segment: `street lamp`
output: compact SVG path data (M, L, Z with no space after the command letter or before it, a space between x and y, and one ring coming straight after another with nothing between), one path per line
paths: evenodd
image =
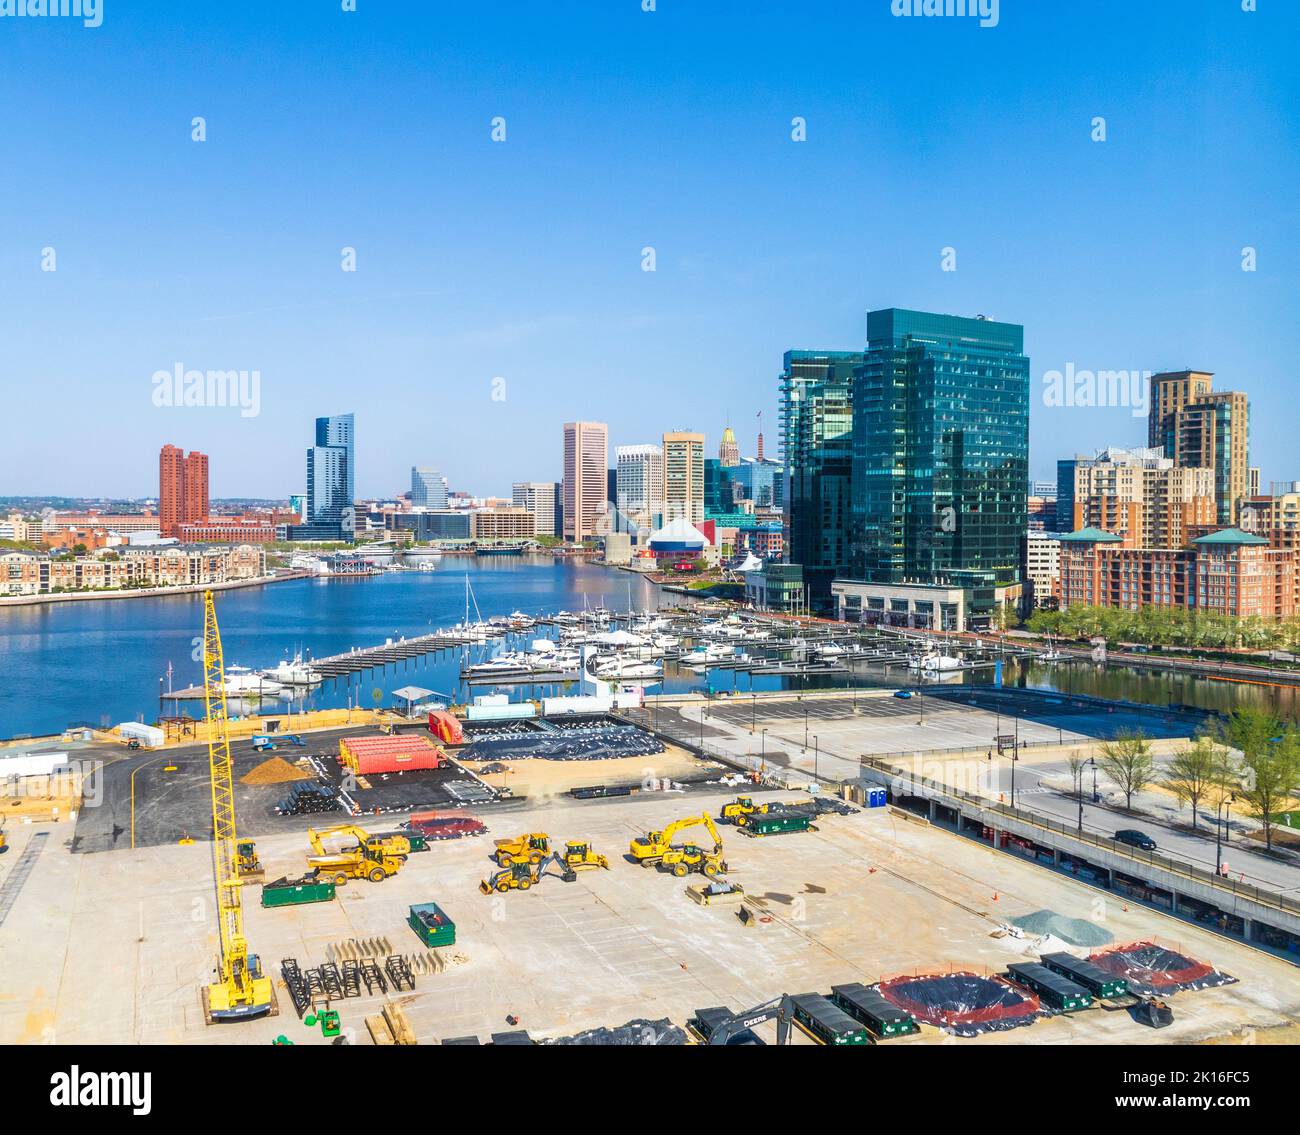
M755 732L756 720L756 693L751 693L751 735Z
M760 742L761 740L760 766L760 770L765 772L765 743L767 728L761 731Z
M819 782L819 739L815 734L813 738L814 746L814 779Z
M1235 802L1235 795L1229 793L1227 797L1220 800L1216 808L1216 853L1215 870L1216 876L1223 875L1222 862L1222 844L1229 842L1230 833L1226 830L1231 803Z
M1095 805L1100 801L1097 786L1097 765L1094 757L1090 757L1088 763L1091 768L1093 781L1092 796L1092 801Z

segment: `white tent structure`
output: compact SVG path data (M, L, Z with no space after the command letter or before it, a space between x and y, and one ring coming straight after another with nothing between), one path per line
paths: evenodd
M706 537L683 517L677 517L650 535L649 544L651 550L663 552L701 551L709 542Z

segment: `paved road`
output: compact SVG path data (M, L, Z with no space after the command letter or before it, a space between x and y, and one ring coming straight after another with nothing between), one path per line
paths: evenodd
M1091 777L1085 778L1084 827L1087 831L1109 835L1126 828L1144 831L1158 843L1159 851L1212 871L1216 862L1213 816L1207 821L1202 814L1205 834L1199 836L1174 828L1151 815L1127 816L1112 808L1091 804ZM1044 781L1069 780L1070 774L1066 761L1017 765L1015 805L1070 825L1078 823L1078 801ZM1275 860L1252 849L1243 839L1244 826L1228 822L1228 844L1222 848L1222 860L1228 864L1231 877L1294 895L1300 893L1300 862ZM1009 761L1002 768L988 771L985 787L995 793L1002 793L1010 803L1011 781ZM1105 777L1099 778L1099 789L1104 793L1107 788Z
M896 737L906 734L921 760L914 771L974 792L1011 798L1011 764L1004 759L991 766L982 761L926 762L925 749L949 747L964 733L975 748L988 743L984 732L974 732L968 722L983 726L990 714L927 696L924 712L928 725L916 729L920 716L913 699L873 698L837 699L710 705L705 720L705 742L751 759L765 750L767 762L811 774L815 765L822 778L845 779L858 776L861 753L873 751L873 740ZM1164 853L1213 871L1216 849L1212 825L1206 827L1207 837L1179 831L1156 818L1126 816L1111 808L1084 803L1084 830L1107 835L1129 827L1150 833ZM1045 781L1069 782L1067 761L1032 757L1016 764L1016 806L1073 826L1078 820L1078 802ZM1128 725L1127 716L1089 707L1051 707L1050 717L1037 707L1032 721L1020 718L1020 736L1055 738L1059 728L1064 741L1110 736ZM1300 894L1300 862L1275 860L1247 847L1238 825L1223 856L1234 878L1291 894ZM685 705L661 710L660 725L689 738L699 736L701 706ZM1144 713L1149 735L1184 736L1178 721ZM803 749L806 709L809 734L821 737L817 751ZM1004 715L1005 732L1011 732L1013 719ZM1109 787L1103 777L1098 783L1103 792Z

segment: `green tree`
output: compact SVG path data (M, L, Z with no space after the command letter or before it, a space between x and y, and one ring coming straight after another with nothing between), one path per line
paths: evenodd
M1200 736L1190 747L1178 750L1163 771L1161 778L1181 804L1190 804L1193 830L1198 827L1198 810L1202 799L1225 784L1229 775L1228 751L1209 736Z
M1125 796L1125 809L1131 810L1133 796L1153 782L1155 775L1155 766L1149 739L1141 732L1119 734L1114 740L1103 743L1100 747L1100 758L1098 762L1104 773L1118 785Z
M1241 752L1240 779L1231 791L1249 804L1251 812L1260 822L1264 833L1266 850L1271 851L1275 817L1293 797L1300 779L1300 734L1293 723L1286 723L1268 711L1253 707L1247 707L1233 711L1220 730L1223 741Z

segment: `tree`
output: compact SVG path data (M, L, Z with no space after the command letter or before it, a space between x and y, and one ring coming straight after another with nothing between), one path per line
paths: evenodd
M1118 785L1125 796L1125 809L1131 811L1133 795L1141 791L1154 780L1155 767L1149 739L1141 732L1119 734L1113 741L1103 743L1100 747L1101 758L1098 762L1104 773Z
M1232 788L1234 793L1246 801L1255 817L1260 820L1267 850L1272 851L1272 837L1277 815L1291 799L1300 780L1300 734L1293 723L1285 723L1269 711L1249 707L1233 711L1221 728L1222 740L1242 752L1240 781Z
M1223 786L1229 774L1228 751L1208 736L1201 736L1189 747L1177 751L1164 770L1162 779L1181 804L1191 804L1193 830L1198 827L1198 811L1201 800L1214 789Z
M1083 797L1083 777L1089 761L1077 750L1072 752L1068 758L1068 764L1071 774L1078 805L1078 829L1082 831Z

